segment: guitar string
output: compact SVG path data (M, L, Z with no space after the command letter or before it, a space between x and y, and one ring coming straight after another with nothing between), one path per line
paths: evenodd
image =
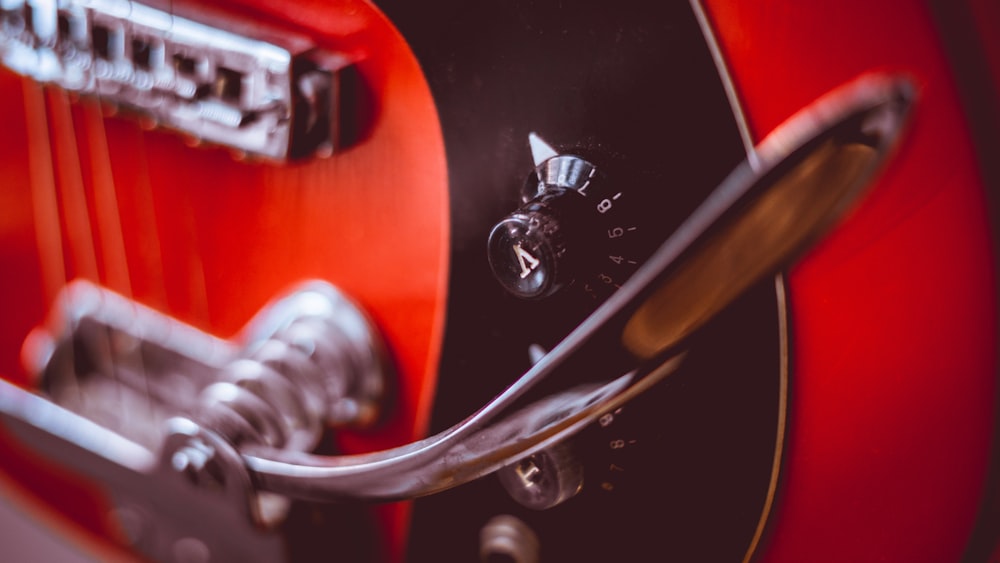
M43 295L46 306L50 306L56 311L64 312L68 310L63 289L69 280L57 181L54 149L50 127L45 87L26 77L22 79L23 101L25 110L28 153L28 168L36 241L42 280L44 288ZM77 401L81 409L85 406L84 395L71 368L72 375L57 382L65 391L67 400L71 397ZM68 339L71 360L76 357L73 339ZM43 366L29 365L28 369Z
M148 133L157 127L136 127L136 145L142 149L139 153L142 170L138 181L152 211L152 217L166 219L165 232L172 235L172 249L180 248L184 263L177 264L177 250L164 249L160 235L160 221L153 221L152 232L158 261L154 261L159 270L155 278L159 280L163 298L162 304L169 310L173 309L181 298L187 318L182 321L201 325L200 329L208 329L211 325L208 292L199 236L201 232L192 200L193 187L206 184L197 180L201 177L198 170L194 170L195 178L189 178L186 173L192 171L192 166L175 166L177 152L185 153L196 149L189 147L179 147L177 142L180 137L176 133L168 140L162 133L154 137ZM170 178L176 185L164 197L173 197L172 205L181 205L180 213L160 217L155 211L153 178ZM173 0L167 0L165 9L169 19L168 34L172 32L175 22L175 8ZM172 256L176 265L182 270L170 275L171 285L167 280L165 258ZM154 174L154 165L159 172L164 166L164 156L169 167L165 174ZM168 52L162 64L175 64ZM151 142L159 153L146 150ZM167 412L168 415L191 415L183 412ZM177 285L180 280L184 281L183 285ZM156 186L164 185L161 180ZM154 154L161 156L152 159ZM168 255L165 250L173 253Z
M135 157L131 163L131 192L135 197L135 210L141 217L137 224L144 229L140 237L143 244L142 261L144 277L149 283L143 290L149 305L167 312L171 310L171 287L167 280L166 257L161 235L161 222L172 218L158 213L157 199L154 188L152 165L146 131L157 128L156 121L140 121L119 132L130 136L129 145L130 151ZM158 403L153 394L154 386L150 380L151 372L146 364L144 356L139 354L138 379L141 383L141 392L147 404L146 413L156 413ZM111 154L103 119L100 119L101 134L110 166ZM168 34L173 27L173 0L168 0L167 13L170 20ZM166 176L157 173L156 177L175 177L176 170L170 170ZM153 426L149 432L156 432L160 429ZM171 59L166 59L162 64L171 64ZM155 420L158 414L153 414L150 419ZM122 218L118 215L119 225ZM184 187L182 181L178 187Z
M203 239L198 236L203 232L199 228L199 223L191 197L192 190L180 190L184 212L183 216L177 217L177 224L183 227L179 230L187 235L185 242L190 250L184 254L188 260L185 265L188 275L187 283L185 288L187 292L189 313L192 319L198 321L201 329L209 330L212 326L212 318L205 266L201 251L203 247ZM166 0L166 10L170 20L169 27L172 31L175 22L175 0ZM197 137L192 144L200 146L202 141ZM194 182L184 182L184 187L190 186ZM187 147L181 150L195 150ZM221 186L211 186L215 188L221 188Z
M84 278L132 298L132 289L106 134L100 114L94 120L93 111L101 112L99 104L82 103L85 123L97 124L98 133L88 138L94 212L97 223L96 232L92 220L74 114L69 94L61 88L37 87L38 95L29 97L40 101L40 108L28 113L40 116L38 131L45 130L45 137L35 133L36 175L41 181L32 184L50 186L54 231L50 225L46 230L55 233L60 244L57 250L49 242L44 254L61 257L49 262L62 261L61 273L48 275L48 302L65 313L72 305L59 297L71 278ZM91 413L103 417L119 417L116 424L119 428L130 427L129 412L125 401L121 370L125 359L118 345L122 340L113 341L111 334L98 330L92 334L91 344L100 357L107 361L111 385L109 390L102 379L96 381L104 390L94 394L86 394L76 368L78 349L74 338L65 339L73 360L67 376L59 381L76 388L82 411L88 409L95 400L98 408ZM66 249L62 244L63 234L59 217L61 209L65 225L72 275L66 269ZM100 244L102 261L98 262L98 240ZM141 355L136 355L142 371ZM92 134L94 127L84 129ZM46 149L41 148L43 142L48 145Z
M117 106L113 100L106 100L100 88L95 99L82 104L82 110L89 135L95 199L101 202L99 215L103 238L109 285L131 302L137 302L137 289L132 273L126 241L120 198L113 162L113 154L106 118L117 113ZM139 131L134 142L117 144L127 147L126 155L131 156L130 193L134 196L132 212L137 214L135 237L138 242L138 257L143 279L148 281L141 287L146 300L162 307L168 305L158 218L152 190L144 140L139 126L131 126L123 131L119 129L119 136L133 130ZM134 384L129 388L140 395L135 401L134 409L122 408L130 429L144 435L142 442L155 442L159 427L146 425L138 426L133 423L156 418L148 415L155 412L156 402L153 396L147 361L141 343L134 343L127 347L116 346L110 350L119 356L116 360L121 366L136 370ZM139 411L148 414L135 416Z
M143 130L131 126L128 131L134 137L128 142L136 158L132 162L133 170L139 170L133 174L131 190L136 199L135 212L139 218L138 225L144 227L141 238L144 249L143 254L146 257L142 260L145 278L149 282L144 290L150 305L154 305L158 308L165 308L169 306L164 259L164 252L160 234L160 215L157 211L157 204L154 194L151 169L149 159L149 150Z
M80 108L88 140L89 158L95 205L105 269L104 286L131 300L135 299L133 283L125 240L119 197L112 160L112 153L100 97L96 100L81 101ZM154 406L148 380L145 376L147 369L142 347L129 338L121 338L108 342L106 350L113 373L112 379L118 388L120 427L141 432L147 428L137 424L143 417L134 415L138 412L151 412ZM130 367L138 372L138 390L131 386L124 380ZM136 404L130 405L126 396L129 387L141 394Z
M25 112L28 122L29 169L34 215L36 244L38 249L46 303L58 311L69 311L65 289L73 277L83 278L110 288L131 299L135 289L129 268L122 220L100 94L96 101L80 103L91 166L91 184L95 225L92 221L77 132L74 126L73 103L64 89L44 86L26 77L23 81ZM200 316L206 325L210 322L209 297L196 229L198 221L189 197L184 197L184 220L193 252L189 254L190 282L187 288L192 298L192 313ZM159 281L164 299L162 305L168 305L168 296L158 224L154 221L150 226L158 275L150 276ZM149 163L143 151L139 150L142 171L138 185L156 217ZM68 369L68 379L59 382L75 389L82 408L86 407L83 386L75 369ZM117 378L116 346L103 345L105 356L112 364L112 377ZM70 356L75 357L79 351L70 337L67 341ZM144 133L137 128L140 148L144 145ZM152 402L146 378L145 393L148 401ZM168 0L168 12L173 16L173 0ZM144 367L141 372L145 377L148 372ZM129 409L115 409L122 414Z
M65 263L55 172L43 88L29 78L22 78L22 86L25 111L28 152L28 170L36 238L46 304L52 304L65 284L67 275Z
M183 209L183 215L176 218L181 232L186 234L185 244L190 248L184 255L188 259L185 265L188 277L185 289L187 292L189 313L193 320L197 320L201 329L210 329L212 319L205 266L201 251L203 247L203 239L198 236L203 232L199 228L199 222L192 199L192 190L181 190L179 194ZM167 0L167 12L170 18L170 30L175 25L175 0ZM184 152L202 148L202 139L196 137L189 143L190 147L183 147ZM184 182L185 188L195 182ZM210 186L217 189L223 186ZM194 174L199 175L197 169ZM213 196L218 196L218 191Z
M188 299L187 306L191 320L200 325L202 329L208 329L211 325L211 314L204 260L202 258L203 239L199 236L201 232L198 217L196 213L191 190L180 190L177 195L183 211L174 218L178 233L183 233L185 237L183 243L187 251L183 254L186 261L184 268L187 275L185 291ZM211 195L218 200L218 192L224 187L220 185L209 186L217 192ZM197 179L184 183L189 185ZM185 151L195 149L184 147Z
M155 194L149 146L144 128L131 123L126 131L131 137L129 143L136 157L132 162L133 170L139 170L131 176L132 183L131 190L137 201L137 212L143 214L144 220L140 222L146 227L142 239L149 257L144 260L145 274L150 283L147 289L148 304L165 313L170 312L170 286L167 281L167 270L165 266L165 253L161 233L161 221L170 217L159 213ZM153 385L150 379L151 371L144 362L139 375L143 386L142 390L149 405L149 412L154 412L157 403L152 394ZM165 175L154 175L158 177L170 177L169 173Z
M93 230L73 118L67 93L59 87L45 87L45 91L48 126L50 130L56 181L55 186L61 196L61 207L68 240L68 253L73 265L72 273L64 279L67 285L74 279L86 279L94 283L101 282ZM81 401L80 412L89 413L94 406L94 399L77 368L81 364L77 357L81 350L75 337L68 335L71 361L68 368L69 377L78 390ZM104 357L108 357L109 344L105 334L97 333L91 343ZM61 305L63 312L73 305L68 300ZM119 393L118 386L112 386L111 393L116 397ZM70 313L69 321L71 330L76 328Z
M105 286L129 298L133 298L133 289L117 192L111 160L110 146L99 101L82 101L79 105L88 139L89 158L98 229L100 236L105 276Z
M54 162L56 169L57 186L62 198L62 208L69 244L69 254L74 265L72 277L87 279L98 284L101 281L94 234L79 155L79 148L71 110L67 93L59 88L46 88L49 126L53 136Z
M127 276L128 266L120 229L120 219L116 221L118 210L111 169L109 151L100 149L108 147L102 124L98 138L89 137L87 158L90 163L93 210L97 223L96 227L92 224L82 160L75 117L69 94L61 88L53 88L50 92L51 121L57 145L56 164L59 168L59 186L64 195L63 206L68 222L72 219L74 227L70 231L74 256L80 256L83 267L76 275L131 297L131 284ZM91 334L91 345L97 357L106 360L109 379L96 378L84 386L79 378L86 375L71 369L77 380L77 384L94 410L88 414L101 417L99 421L119 429L134 427L133 412L128 406L123 371L129 365L130 351L122 347L123 339L108 331L96 331ZM98 386L92 394L85 391L92 385ZM100 255L103 271L99 269L98 245L101 251ZM83 127L85 135L93 130L89 127ZM125 279L116 279L124 269ZM136 354L136 359L141 367L141 354ZM98 152L103 152L99 158L94 154Z

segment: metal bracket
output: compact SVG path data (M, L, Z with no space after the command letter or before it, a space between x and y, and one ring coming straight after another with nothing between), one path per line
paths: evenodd
M29 369L40 374L40 387L57 403L156 452L162 447L164 421L183 412L237 445L246 442L299 451L311 451L326 426L366 426L377 420L388 367L377 332L364 314L335 288L320 282L307 283L265 307L234 342L222 340L88 282L76 281L65 289L47 329L36 330L24 350Z
M326 427L364 426L377 420L388 367L375 327L359 309L328 283L310 282L262 309L236 342L221 340L93 284L78 280L64 290L48 329L37 329L25 346L25 359L36 372L48 399L28 393L6 383L0 384L0 419L21 440L53 462L76 470L105 486L116 505L115 514L131 547L154 559L166 561L248 560L275 561L283 558L283 540L271 530L283 521L291 505L286 497L256 490L237 447L253 443L290 451L312 451Z
M5 429L50 461L73 469L103 487L108 493L115 507L113 511L129 547L156 561L279 561L284 559L284 545L281 537L264 527L256 509L254 489L241 458L232 445L217 435L184 418L171 419L165 426L166 436L159 456L115 432L0 380L0 409Z

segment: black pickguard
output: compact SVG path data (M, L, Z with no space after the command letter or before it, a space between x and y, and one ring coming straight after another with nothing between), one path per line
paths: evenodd
M446 144L451 198L452 256L446 337L431 430L442 430L472 413L528 368L528 344L554 345L595 306L570 288L543 302L524 302L507 295L491 276L486 257L486 240L492 224L519 205L519 189L533 166L527 140L533 130L559 150L583 154L616 170L614 177L641 199L642 221L664 239L745 156L736 124L696 19L686 2L515 1L497 2L383 0L379 4L411 44L427 76L437 104ZM740 560L750 545L767 494L778 433L780 374L778 304L772 281L747 294L695 341L683 371L624 409L607 428L595 425L573 442L586 471L583 491L565 504L541 513L521 508L492 477L416 502L409 551L411 561L477 561L479 528L495 514L513 514L528 523L540 538L542 561L715 561ZM611 377L597 361L583 377ZM628 447L610 448L611 441L622 439Z

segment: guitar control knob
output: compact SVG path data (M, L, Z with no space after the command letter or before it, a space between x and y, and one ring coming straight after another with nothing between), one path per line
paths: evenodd
M516 296L529 299L546 297L562 287L570 278L565 260L567 256L567 243L562 223L562 214L551 199L561 197L547 194L538 201L533 201L500 221L492 230L489 240L489 261L495 277L505 289Z
M582 489L584 480L583 467L569 444L562 443L531 455L512 465L503 468L497 472L500 482L514 500L526 507L535 510L545 510L558 505L573 497Z
M582 219L588 209L586 192L597 169L584 159L570 155L559 155L546 160L535 171L525 185L524 194L525 203L494 226L489 237L488 257L494 276L507 291L518 297L529 299L538 299L549 296L572 281L578 273L582 252L588 243Z

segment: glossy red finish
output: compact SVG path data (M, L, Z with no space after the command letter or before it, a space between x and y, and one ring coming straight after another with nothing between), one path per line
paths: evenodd
M782 475L775 507L758 557L764 561L956 561L966 549L984 494L996 406L996 315L994 267L985 190L959 94L934 21L923 2L734 2L709 0L705 4L754 136L758 140L784 119L825 92L866 72L905 73L915 82L919 96L909 132L896 157L862 205L836 231L790 272L792 370L789 415Z
M299 2L292 11L283 3L262 1L216 3L214 7L302 32L354 62L371 97L371 122L362 142L330 158L283 165L237 160L224 149L190 147L174 132L142 130L133 119L103 117L93 100L73 104L63 92L47 92L5 71L0 74L0 100L3 104L0 171L0 257L5 318L0 324L0 375L30 386L17 358L28 331L41 323L58 289L71 278L86 277L221 337L232 337L266 302L305 278L330 280L362 304L382 331L394 361L396 386L387 421L371 431L339 434L337 447L346 452L370 451L409 442L425 435L442 337L449 250L447 175L440 127L431 94L413 54L389 22L366 1ZM63 472L14 457L17 446L1 443L4 472L100 533L105 521L100 504ZM399 559L405 540L407 503L374 508L385 536L385 559Z
M920 96L910 130L896 157L860 208L790 273L792 368L790 404L782 473L774 508L757 556L762 561L955 561L964 553L983 501L996 414L996 282L983 179L953 71L931 14L922 2L804 2L704 0L755 140L822 94L868 71L902 72L914 81ZM397 363L400 385L392 419L375 431L343 436L339 445L348 452L384 448L424 435L440 349L447 276L447 183L444 150L434 105L417 63L399 35L369 4L360 0L302 0L291 11L283 0L220 0L213 7L287 25L356 60L376 99L372 129L364 143L330 160L283 167L234 161L225 151L190 149L173 133L145 132L124 119L99 117L92 106L69 107L61 96L49 93L46 100L15 76L0 72L0 99L4 107L27 107L26 112L0 112L0 257L4 318L0 325L0 375L30 385L17 359L25 335L43 319L59 280L43 274L63 264L71 274L86 276L220 336L232 336L269 298L303 277L323 277L343 287L370 311L385 334ZM15 480L100 533L115 533L104 525L102 499L66 472L20 457L16 446L0 441L5 485ZM62 212L55 211L67 260L39 251L37 231L48 213L30 189L39 146L30 138L45 102L52 114L41 126L53 139ZM407 507L402 503L377 509L387 540L385 559L399 560L405 538ZM995 84L1000 86L1000 41L987 20L999 10L984 0L972 4ZM101 195L108 177L121 220L122 256ZM88 223L96 255L88 260L88 241L67 232ZM79 162L83 192L72 194L73 162ZM72 197L83 198L83 215L72 210Z

